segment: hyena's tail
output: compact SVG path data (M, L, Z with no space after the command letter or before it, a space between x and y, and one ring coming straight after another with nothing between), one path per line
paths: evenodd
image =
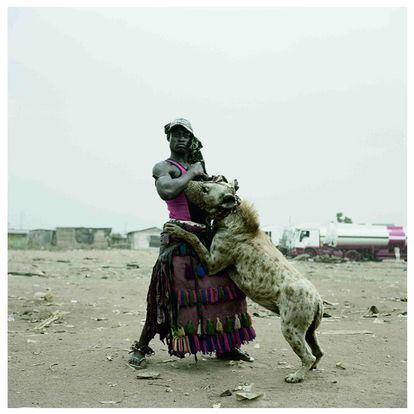
M306 332L305 339L311 350L313 355L316 357L316 360L310 369L315 369L319 361L322 357L324 353L319 344L318 339L316 335L316 330L319 326L321 322L323 315L323 303L320 297L319 298L313 321Z

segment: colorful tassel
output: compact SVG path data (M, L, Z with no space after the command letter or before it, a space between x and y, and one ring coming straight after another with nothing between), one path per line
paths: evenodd
M180 290L181 296L181 303L183 306L187 306L188 305L187 301L187 297L185 293L185 291L182 287Z
M187 335L193 335L195 332L195 330L192 320L189 320L185 328L185 331Z
M183 327L181 326L180 326L177 331L177 333L178 337L182 337L185 336L185 331Z
M213 344L212 341L212 336L208 336L210 335L206 336L206 348L208 352L213 352L214 350Z
M197 336L195 334L192 338L192 339L194 343L195 350L199 352L200 350L201 352L201 349L199 341Z
M225 334L221 335L222 339L224 343L224 348L225 346L226 351L230 351L230 347L227 337L228 336L224 333Z
M207 325L206 330L208 335L214 335L215 331L213 324L211 320L207 320Z
M212 290L211 288L208 288L207 291L208 302L211 303L213 303L213 299Z
M219 335L217 334L213 337L215 348L216 350L221 353L223 352L223 349L220 343L219 339Z
M248 331L244 326L241 331L242 331L246 342L249 342L250 338Z
M195 269L197 275L201 278L203 278L206 274L206 272L202 264L200 263L198 263Z
M235 315L234 328L237 332L241 327L241 323L239 318L237 314Z
M207 353L207 344L206 337L202 337L204 338L202 339L200 345L201 349L204 354Z
M256 336L255 330L254 330L253 326L250 326L249 329L251 335L251 339L254 339Z
M216 323L216 330L218 333L222 333L223 331L223 327L221 322L219 318L217 316Z
M235 299L234 298L233 294L231 290L231 286L227 286L226 288L226 292L229 299L231 300Z
M186 335L184 338L183 336L183 343L184 347L183 348L185 353L190 353L190 349L189 345L188 338Z
M240 336L239 331L235 331L235 333L234 333L237 345L237 347L239 347L243 344L242 343Z
M231 317L227 317L226 319L225 330L227 332L232 332L233 330L234 325L233 321Z
M207 297L206 292L203 288L203 290L201 290L201 302L204 304L208 303L207 302Z
M226 333L227 338L229 343L229 345L231 349L237 347L237 343L235 339L234 333Z
M197 335L201 336L202 334L202 323L200 319L198 322L197 331Z
M191 290L188 290L187 288L188 300L188 304L191 306L195 305L194 304L193 296Z

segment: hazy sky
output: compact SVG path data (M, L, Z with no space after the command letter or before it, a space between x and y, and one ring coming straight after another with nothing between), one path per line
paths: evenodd
M306 222L324 223L335 218L336 212L341 211L356 222L396 223L406 225L407 181L406 148L406 14L403 8L274 8L226 9L60 8L17 8L9 12L9 227L52 228L56 226L106 226L122 232L161 224L168 218L165 203L157 196L151 174L153 165L170 154L163 130L164 124L176 117L187 117L192 123L196 134L203 142L208 172L238 179L241 196L255 202L263 225L279 227Z

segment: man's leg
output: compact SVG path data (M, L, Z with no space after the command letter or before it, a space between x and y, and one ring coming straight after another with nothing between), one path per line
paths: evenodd
M154 338L155 334L151 329L149 324L146 321L142 331L140 337L138 341L134 341L133 345L131 347L130 356L127 362L132 366L138 368L142 367L146 364L146 360L145 356L154 354L154 352L149 346L150 341Z

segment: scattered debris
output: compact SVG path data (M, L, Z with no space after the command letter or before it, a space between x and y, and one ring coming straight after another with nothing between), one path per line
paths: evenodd
M137 374L137 378L140 379L156 379L160 377L160 373L158 372L149 371L145 371ZM170 389L171 391L169 391L169 392L173 391Z
M322 263L342 263L346 261L342 258L336 256L322 255L318 255L313 258L314 263L315 262Z
M221 408L221 403L215 403L217 404L213 404L212 408Z
M338 303L333 303L326 300L323 300L323 304L329 306L336 306L340 304Z
M373 334L373 332L372 331L364 330L337 330L333 331L322 331L321 334L326 335L348 335L367 334Z
M261 393L250 392L246 392L240 391L242 392L237 392L235 393L237 401L248 400L253 400L261 397L265 394Z
M333 316L325 312L323 312L323 318L330 318Z
M8 322L14 322L15 320L13 313L11 314L9 314L8 317Z
M117 404L121 402L122 401L98 401L102 404Z
M35 330L39 330L49 326L52 323L58 320L63 318L66 315L70 313L65 311L58 311L60 310L53 312L51 316L44 321L39 325L34 328Z
M342 369L342 370L346 370L347 369L343 366L343 362L337 362L336 365L336 367Z
M299 255L293 258L294 261L306 261L310 259L311 257L311 255L307 254L302 254L300 255Z
M275 315L275 314L269 311L256 311L258 312L253 312L253 316L255 316L261 318L267 318Z
M136 269L140 268L139 264L135 263L127 263L126 265L128 269Z
M167 389L166 387L166 392L170 393L174 391L169 387Z
M110 355L106 355L106 359L109 361L112 361L113 359L114 358Z
M254 348L259 349L260 348L260 344L258 343L257 342L254 346Z
M9 270L8 275L19 276L26 276L30 277L35 276L41 277L48 278L44 272L24 272L10 271Z
M245 366L244 361L240 360L236 361L234 360L230 360L228 363L229 366L237 366L239 368L245 368Z
M61 263L71 263L71 261L69 260L59 259L57 260L56 261L56 262Z
M374 305L373 305L369 308L369 312L373 314L379 314L379 312L378 308Z
M46 291L48 292L35 292L33 296L35 300L51 302L53 299L53 295L51 291Z
M220 394L220 397L230 396L232 395L232 391L228 389L224 391Z

